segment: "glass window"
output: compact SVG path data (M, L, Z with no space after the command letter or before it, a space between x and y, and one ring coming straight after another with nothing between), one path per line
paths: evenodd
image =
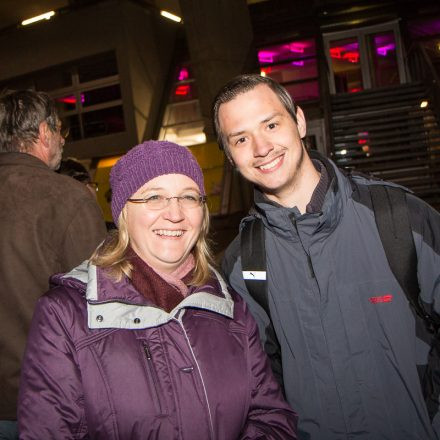
M436 36L440 35L440 18L433 18L429 19L417 19L413 20L408 23L408 28L410 33L413 38L416 38L428 36Z
M62 126L66 128L69 132L68 136L66 140L67 142L72 141L80 140L82 138L79 117L79 115L75 114L76 115L66 116L62 118Z
M271 64L276 63L309 57L315 57L316 55L315 40L303 40L301 41L296 41L265 47L258 51L258 57L260 65Z
M63 88L68 87L72 85L72 71L67 67L58 67L53 69L47 70L38 74L34 77L34 81L36 90L45 91L50 91Z
M116 106L99 110L87 112L82 115L84 132L84 137L93 137L124 131L125 127L122 106Z
M315 99L319 96L319 86L318 81L309 81L309 82L294 84L288 84L284 86L292 97L294 97L295 101L298 102Z
M179 82L194 79L194 77L191 66L187 63L185 63L177 67L175 75L175 82Z
M369 44L371 60L371 74L373 87L380 87L394 85L400 83L396 55L396 44L393 31L383 33L373 34L369 36Z
M172 90L170 98L170 102L181 102L199 98L198 97L197 90L196 86L194 82L188 82L184 83L179 83L175 84Z
M76 95L70 94L72 95L68 95L56 98L55 99L57 103L58 108L61 113L66 112L77 109L77 99Z
M298 60L287 63L266 67L261 67L261 71L275 80L280 83L283 83L307 79L311 77L317 77L318 74L317 69L316 59L308 59L306 60Z
M111 52L87 58L68 65L57 66L3 83L0 87L21 86L16 88L34 89L48 91L55 101L64 126L69 129L69 135L66 142L79 140L88 137L100 136L125 130L121 91L118 77L114 76L118 73L115 53ZM82 83L93 80L95 81L84 86ZM91 106L97 106L96 110Z
M118 83L113 85L82 92L81 97L82 106L86 107L107 102L121 99L120 87Z
M296 101L301 101L319 99L318 69L317 66L315 40L299 40L263 47L258 52L258 56L261 74L265 76L269 76L286 87Z
M82 83L90 81L115 75L118 73L116 58L114 53L110 53L91 59L86 60L78 64L78 74L79 82Z
M188 102L168 105L163 119L163 125L166 126L183 123L189 121L194 121L202 118L201 117L199 102L198 100Z
M189 122L172 126L162 127L159 139L165 139L169 141L177 143L185 146L189 146L199 144L206 142L206 136L203 131L204 127L203 121L197 121L193 122Z
M337 93L352 92L357 92L363 90L363 85L360 59L359 44L357 38L348 38L346 39L330 41L330 54L335 83L335 88Z
M171 88L168 103L163 116L162 125L159 136L159 140L167 140L187 146L198 144L206 142L206 136L204 132L204 123L201 115L198 97L198 93L196 83L191 66L187 61L177 66L173 74L174 82Z

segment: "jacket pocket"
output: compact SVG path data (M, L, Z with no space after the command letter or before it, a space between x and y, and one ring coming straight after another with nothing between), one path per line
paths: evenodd
M162 399L162 394L161 390L158 377L154 366L154 362L152 354L148 344L145 340L141 342L143 355L145 361L144 363L147 375L147 381L150 387L152 394L152 398L156 411L161 414L165 414L165 405Z

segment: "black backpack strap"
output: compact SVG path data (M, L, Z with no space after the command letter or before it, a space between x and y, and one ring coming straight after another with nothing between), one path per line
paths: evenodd
M389 265L395 277L401 286L414 310L424 321L428 329L432 332L436 331L438 327L438 323L428 314L424 310L419 300L420 290L417 274L417 256L410 223L405 190L395 187L390 187L382 185L368 185L371 196L376 223Z
M241 232L240 240L241 250L241 261L243 277L248 291L255 300L266 312L270 318L270 312L268 304L268 299L266 275L266 258L265 245L264 226L262 220L257 217L250 221L246 221Z
M282 368L281 349L272 321L268 301L268 290L266 270L265 234L263 221L259 218L255 218L252 220L246 221L240 233L241 258L242 272L246 287L249 293L252 297L266 312L270 320L270 324L266 327L265 332L266 342L265 340L264 349L271 361L271 367L284 393Z

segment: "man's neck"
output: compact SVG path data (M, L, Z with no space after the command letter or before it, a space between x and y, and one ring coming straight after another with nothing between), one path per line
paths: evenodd
M25 152L27 153L24 154L28 154L33 156L37 158L47 165L48 166L49 166L48 162L47 157L44 153L44 150L38 145L34 144L32 148Z
M308 155L306 155L300 169L299 169L294 182L276 195L274 194L265 193L266 197L282 206L290 208L296 206L299 211L302 214L306 212L306 208L310 201L320 179L320 172L316 169Z

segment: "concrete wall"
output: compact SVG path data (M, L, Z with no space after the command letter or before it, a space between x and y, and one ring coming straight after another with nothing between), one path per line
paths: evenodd
M156 11L145 9L127 0L111 0L93 6L60 14L50 20L35 24L0 36L0 82L54 66L112 50L116 53L119 71L126 130L122 133L92 138L66 144L65 155L81 158L101 157L122 153L144 139L153 137L159 115L158 111L173 54L175 35L179 25L173 25L159 16Z

